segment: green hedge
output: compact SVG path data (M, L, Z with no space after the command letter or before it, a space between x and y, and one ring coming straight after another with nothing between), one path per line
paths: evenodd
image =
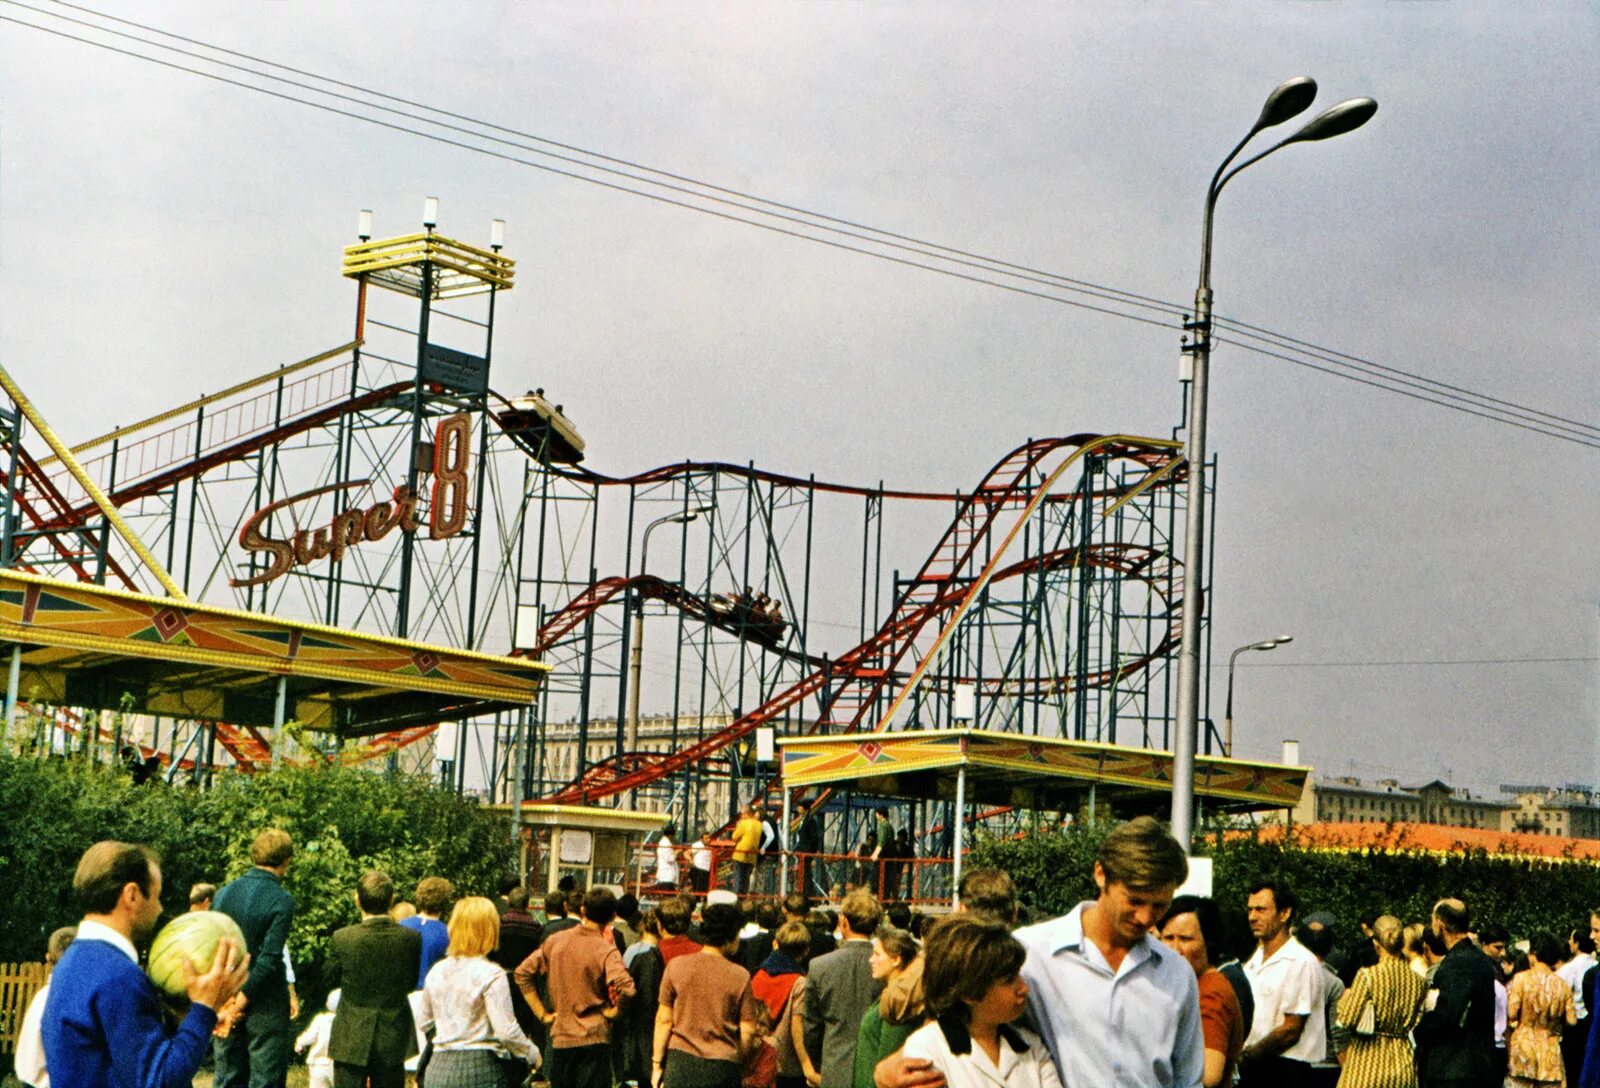
M194 882L222 883L249 868L248 845L258 830L274 825L290 832L298 851L285 883L298 905L290 942L303 1004L313 1012L322 1004L321 966L332 931L358 919L352 896L357 877L368 868L384 868L408 898L418 879L435 873L452 879L459 894L494 894L502 874L515 871L508 818L415 777L351 768L285 769L269 773L224 776L210 790L158 784L134 785L126 771L77 758L37 760L0 754L0 918L0 963L41 960L49 931L78 920L69 885L77 860L87 846L105 838L146 843L162 854L163 905L168 915L187 910L187 891Z
M1405 848L1403 837L1396 851L1323 851L1242 835L1200 849L1214 859L1214 896L1222 906L1242 911L1251 882L1269 878L1284 880L1299 894L1302 914L1325 910L1336 918L1341 935L1355 934L1357 920L1364 912L1390 913L1408 922L1426 920L1436 900L1450 895L1466 900L1476 925L1497 921L1519 939L1542 929L1561 934L1575 926L1587 926L1589 913L1600 901L1600 864L1573 860L1538 860L1462 848L1443 855ZM1024 903L1040 917L1054 916L1096 893L1090 871L1099 842L1111 825L1105 823L1030 834L1016 839L984 839L975 844L969 864L1002 867L1013 875Z

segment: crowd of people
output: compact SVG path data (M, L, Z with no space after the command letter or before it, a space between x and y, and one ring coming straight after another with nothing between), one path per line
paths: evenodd
M1097 895L1057 918L1028 922L1007 873L979 868L963 874L956 911L933 918L855 887L830 911L801 894L756 902L719 888L699 897L668 892L645 910L634 896L564 883L534 912L527 889L511 879L497 898L459 896L446 878L426 877L403 904L386 872L367 871L352 890L361 921L332 933L324 976L333 984L325 1009L291 1039L297 1003L286 945L295 905L282 883L295 854L289 835L272 828L255 836L250 870L220 888L196 885L189 902L231 916L244 940L222 937L209 964L184 964L185 1001L166 999L139 967L139 951L161 914L161 859L140 845L102 841L84 853L72 880L83 918L50 938L51 980L26 1012L17 1053L18 1078L36 1088L173 1088L190 1084L209 1051L218 1088L281 1088L293 1052L303 1052L315 1088L514 1088L543 1079L553 1088L1082 1088L1212 1088L1446 1088L1600 1087L1600 1044L1592 1045L1600 910L1565 934L1535 933L1515 947L1502 927L1474 923L1467 903L1445 897L1419 925L1388 915L1362 918L1360 935L1342 944L1330 915L1302 913L1294 890L1277 880L1258 881L1239 904L1177 893L1189 869L1184 851L1156 820L1140 817L1110 831L1092 868Z
M725 839L713 839L715 828L702 824L688 845L681 845L675 826L667 823L648 850L653 854L654 878L648 892L658 896L676 891L685 884L696 895L724 885L739 895L776 893L779 881L777 871L785 854L777 818L759 797L743 806ZM787 855L794 865L794 887L803 894L837 900L853 887L866 887L885 901L912 896L912 870L916 853L908 827L896 830L886 807L877 807L850 855L825 855L821 822L809 803L800 800L795 806L791 851ZM717 867L719 847L727 849L727 864Z

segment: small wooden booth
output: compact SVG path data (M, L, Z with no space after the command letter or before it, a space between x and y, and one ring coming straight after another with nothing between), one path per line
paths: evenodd
M563 877L571 875L579 887L606 886L620 894L630 883L630 869L635 859L643 856L643 846L648 836L660 830L668 821L666 814L576 805L529 803L509 807L520 826L520 873L529 889L543 887L546 892L555 890Z

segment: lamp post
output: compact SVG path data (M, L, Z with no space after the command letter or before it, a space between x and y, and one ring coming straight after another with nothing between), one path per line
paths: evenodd
M1294 640L1292 635L1285 634L1269 639L1239 647L1232 651L1229 660L1227 693L1225 708L1225 721L1224 754L1230 759L1233 755L1233 698L1235 661L1240 654L1247 651L1268 651Z
M1231 163L1256 134L1302 113L1316 96L1316 81L1302 75L1282 83L1270 93L1255 124L1218 167L1209 186L1204 209L1201 261L1193 318L1184 325L1188 333L1182 351L1191 385L1187 441L1186 524L1182 597L1185 615L1180 650L1173 766L1172 835L1188 850L1192 836L1194 805L1194 765L1198 737L1203 551L1205 506L1206 418L1212 309L1210 274L1214 209L1221 190L1239 172L1289 144L1332 138L1360 127L1376 113L1377 103L1371 98L1350 99L1331 107L1293 134L1228 170Z
M639 736L639 710L642 669L642 643L644 624L644 599L635 592L634 597L634 613L630 652L630 672L625 751L637 751ZM647 573L648 547L651 532L664 524L687 524L712 511L715 506L705 505L656 519L645 528L642 541L640 575Z

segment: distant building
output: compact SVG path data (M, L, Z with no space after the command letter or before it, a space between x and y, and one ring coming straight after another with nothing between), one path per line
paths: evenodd
M533 756L535 792L552 792L577 778L580 732L578 722L548 723L543 727L543 743ZM734 720L730 714L698 716L640 716L638 752L664 755L688 746L727 727ZM710 773L696 776L695 796L687 811L695 818L719 827L730 815L726 766L718 766ZM680 822L685 814L684 793L686 788L684 775L672 775L637 793L628 806L639 811L671 812ZM583 766L591 766L612 757L617 750L618 724L616 718L592 719L584 731ZM754 766L745 769L750 778L754 778Z
M1382 779L1366 785L1359 778L1338 776L1321 779L1313 772L1292 815L1294 823L1405 822L1600 840L1600 804L1594 790L1582 787L1502 786L1500 798L1481 797L1436 779L1417 786L1404 786L1396 779Z

